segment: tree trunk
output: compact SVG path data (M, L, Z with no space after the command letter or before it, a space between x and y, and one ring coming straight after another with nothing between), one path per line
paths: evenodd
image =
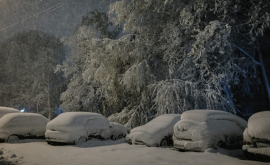
M268 101L269 106L270 104L270 89L267 76L266 74L264 65L261 52L259 51L261 50L258 50L258 54L259 58L260 66L263 78L264 86L265 84L265 89L267 93Z
M38 106L38 100L36 104L37 108L37 113L39 113Z
M48 99L48 119L51 120L51 113L50 100L50 85L48 82L48 97L47 95Z
M226 93L227 99L228 99L232 109L235 115L236 113L237 115L237 112L235 108L234 103L232 99L232 95L231 91L227 86L226 84L223 84L223 88L225 93Z

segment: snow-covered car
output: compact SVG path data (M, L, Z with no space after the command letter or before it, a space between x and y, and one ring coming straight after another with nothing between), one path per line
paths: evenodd
M0 118L6 114L11 113L20 113L20 111L16 109L7 107L1 107L0 105Z
M243 137L244 135L244 142L243 149L246 157L250 159L264 161L270 161L270 111L265 111L254 114L250 117L248 121L248 125L244 132Z
M47 129L45 135L45 140L50 144L75 144L79 142L84 142L92 138L96 138L104 140L109 138L113 139L117 139L122 138L126 136L126 128L122 125L116 123L112 123L106 118L100 114L88 112L67 112L60 115L51 121L47 125Z
M129 143L132 144L146 145L150 147L167 146L168 146L172 145L172 141L173 129L174 125L181 119L181 115L179 114L165 114L160 116L159 116L146 124L142 126L137 127L131 130L130 133L126 137Z
M45 132L46 130L46 126L49 121L48 119L41 115L32 113L9 113L0 118L0 141L4 142L8 142L20 139L29 139L27 138L36 139L42 138L44 139Z
M234 149L241 148L242 144L243 132L247 125L247 122L243 119L237 116L227 112L215 110L191 110L183 113L181 117L181 121L178 122L174 127L174 134L173 136L174 148L181 150L204 151L209 148L216 148L218 147L228 149Z

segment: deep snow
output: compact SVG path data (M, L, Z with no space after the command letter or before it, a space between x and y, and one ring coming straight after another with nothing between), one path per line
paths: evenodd
M242 156L239 158L223 155L221 154L239 155L240 151L230 151L230 152L220 149L216 150L212 149L207 150L207 152L181 152L166 148L149 147L142 145L131 145L124 143L124 139L120 139L122 140L112 141L113 140L105 141L93 140L73 146L53 146L49 145L44 141L38 141L34 142L28 141L20 141L24 143L9 144L11 143L2 143L0 149L3 148L3 156L6 161L12 161L15 165L17 160L17 163L23 165L35 165L33 164L42 165L82 165L86 164L97 165L151 165L215 165L262 165L267 163L265 163L247 160L241 160ZM10 158L14 153L16 158Z

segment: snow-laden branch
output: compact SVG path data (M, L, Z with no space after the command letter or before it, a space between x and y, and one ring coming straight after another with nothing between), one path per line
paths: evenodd
M261 64L257 61L248 53L240 47L236 45L233 44L233 46L239 50L251 59L252 59L255 64L259 65Z

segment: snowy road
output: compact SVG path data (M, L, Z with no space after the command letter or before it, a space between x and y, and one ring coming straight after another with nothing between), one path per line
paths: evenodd
M52 146L43 141L17 143L15 144L1 143L0 148L3 152L0 156L0 165L7 165L3 160L8 161L11 165L15 164L28 165L82 165L86 164L97 165L163 165L234 165L255 165L268 164L266 163L244 160L239 159L241 158L236 158L216 153L186 152L180 152L166 148L147 147L140 145L131 145L127 144L122 141L103 141L94 140L75 146Z

